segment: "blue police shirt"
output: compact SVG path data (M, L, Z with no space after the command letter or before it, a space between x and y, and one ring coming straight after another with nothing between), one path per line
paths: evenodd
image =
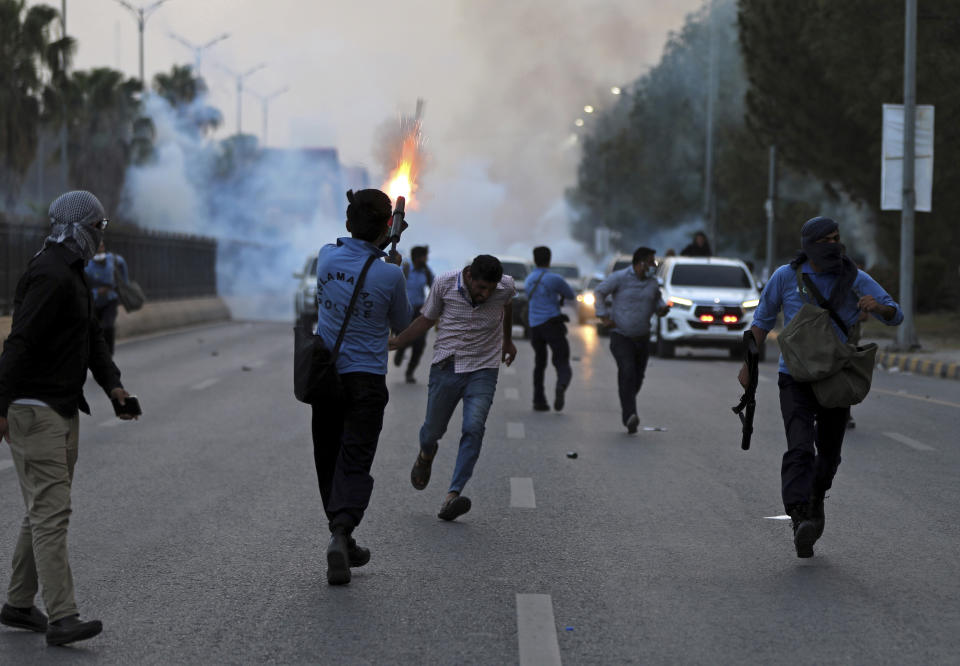
M90 285L95 307L100 308L118 300L118 295L115 289L115 269L119 274L120 278L126 282L129 281L127 268L125 260L121 256L111 253L106 253L105 261L101 263L92 259L85 264L85 272ZM110 287L109 291L104 294L99 293L99 287Z
M541 325L550 319L560 315L563 299L574 300L575 296L568 283L560 275L550 272L549 268L539 267L529 274L525 280L525 289L529 300L528 313L528 322L531 327ZM537 284L534 290L533 284Z
M425 302L425 292L431 287L427 268L420 269L411 267L406 278L406 288L407 296L411 306L415 308L422 307Z
M337 360L337 368L340 373L361 372L385 375L387 371L388 340L390 328L402 331L410 322L410 308L407 297L404 277L400 266L383 262L378 257L369 268L344 337ZM371 243L358 239L345 237L323 247L318 254L317 277L318 327L316 331L330 350L334 347L356 284L365 262L372 255L383 257L387 255Z
M796 271L789 265L783 265L776 270L762 292L759 306L754 314L753 325L768 332L774 328L778 312L782 307L785 327L805 302L816 304L816 300L812 294L801 293L797 280ZM859 313L858 302L860 297L871 294L880 305L893 306L896 310L895 316L888 321L876 313L871 313L877 319L887 325L893 326L902 323L903 315L900 307L884 289L864 271L860 270L849 293L845 298L837 313L849 329L857 322ZM800 270L805 274L809 274L814 284L824 297L828 299L838 275L814 272L809 263L805 261ZM789 374L781 353L779 364L779 373ZM846 337L831 318L831 323L842 341L846 341Z

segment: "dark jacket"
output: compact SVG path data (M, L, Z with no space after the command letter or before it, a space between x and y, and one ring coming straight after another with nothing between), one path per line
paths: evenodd
M84 398L82 390L89 368L98 384L109 394L112 389L121 387L120 372L112 360L97 319L94 314L90 289L84 274L84 262L81 257L61 244L48 246L31 260L16 289L11 331L0 356L0 416L6 417L9 404L17 399L30 398L44 402L66 418L72 417L79 410L89 414L89 407Z

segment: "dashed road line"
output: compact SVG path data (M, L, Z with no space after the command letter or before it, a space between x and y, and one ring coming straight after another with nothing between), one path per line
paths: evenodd
M507 437L513 439L525 439L525 428L523 423L519 422L507 422Z
M100 423L99 422L98 427L104 428L108 428L115 427L119 425L123 422L120 418L114 418Z
M191 390L198 391L206 389L220 382L220 378L209 378L191 387Z
M883 432L882 434L887 437L918 451L935 451L935 448L918 441L902 434L894 432Z
M876 393L922 401L949 407L960 408L960 403L956 403L929 397L911 394L903 390L897 391L893 391L875 388L871 392Z
M519 666L558 666L562 663L559 648L551 596L544 594L516 594L519 653Z
M768 516L764 517L765 519L772 520L789 520L791 516L787 515L778 515L774 516Z
M511 400L519 400L519 389L514 387L510 387L505 389L504 394L505 392L505 398Z
M532 509L536 508L535 497L532 478L526 478L510 477L510 484L511 497L510 504L511 508L527 508Z

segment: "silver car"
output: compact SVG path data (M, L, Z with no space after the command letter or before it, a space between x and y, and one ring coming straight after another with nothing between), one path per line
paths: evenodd
M308 323L312 326L316 325L318 316L317 295L317 271L318 255L315 254L307 258L303 271L293 273L293 277L299 281L294 299L296 323Z

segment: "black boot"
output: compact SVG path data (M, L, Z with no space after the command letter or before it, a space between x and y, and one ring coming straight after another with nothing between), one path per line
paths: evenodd
M352 568L356 568L361 567L368 563L370 559L370 550L359 546L354 538L352 536L348 538L348 556L349 566Z
M554 409L557 411L561 411L565 404L565 392L567 387L561 384L557 384L555 391L555 396Z
M823 533L825 525L824 498L825 494L815 494L810 505L810 518L816 528L815 535L817 540L821 537Z
M787 510L792 520L794 539L794 543L796 548L797 556L801 558L808 558L814 556L813 545L817 539L816 529L817 529L815 522L811 519L809 505L805 503L796 505Z
M350 583L351 575L349 564L349 537L346 532L340 529L335 529L331 536L327 552L327 560L328 566L327 577L329 585L344 585Z

